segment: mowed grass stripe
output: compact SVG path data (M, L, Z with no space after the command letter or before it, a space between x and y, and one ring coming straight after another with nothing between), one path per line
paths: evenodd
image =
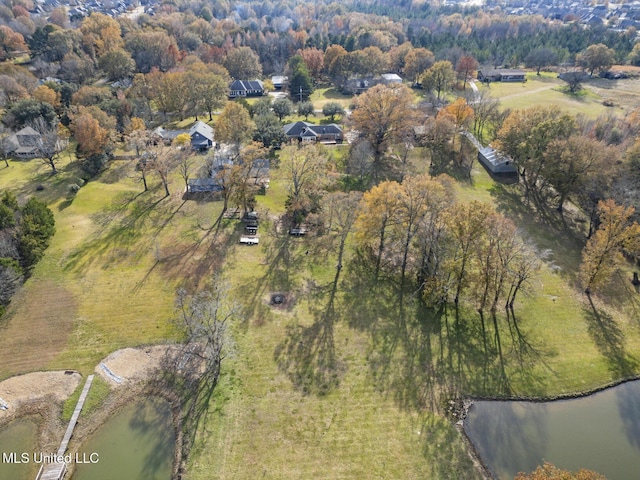
M224 381L218 395L222 413L211 418L210 436L199 445L197 458L190 471L191 478L346 478L421 478L432 469L422 452L425 442L429 442L428 432L422 432L423 422L418 414L399 410L392 398L387 398L373 388L366 358L361 354L368 349L367 336L356 334L343 324L335 325L335 342L337 354L346 364L346 373L338 388L324 396L306 395L292 388L290 380L269 359L280 340L278 332L284 336L287 322L282 321L250 329L238 340L240 353L228 368L232 372ZM474 472L465 468L464 478L474 478ZM221 465L212 470L206 466ZM251 349L244 349L242 345L251 345Z

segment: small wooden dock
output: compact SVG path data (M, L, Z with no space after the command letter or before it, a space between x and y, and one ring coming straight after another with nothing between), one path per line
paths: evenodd
M64 436L57 452L57 457L63 457L67 449L68 444L72 436L74 429L92 383L94 376L93 374L88 376ZM63 461L42 465L36 477L36 480L61 480L66 472L66 465Z

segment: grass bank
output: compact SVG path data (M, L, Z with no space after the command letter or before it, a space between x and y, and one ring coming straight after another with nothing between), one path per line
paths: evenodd
M56 216L57 233L44 259L11 305L0 341L0 378L36 369L69 368L88 373L102 357L117 348L175 340L176 333L172 322L175 287L202 288L214 273L222 273L232 286L233 298L243 311L234 328L235 354L226 360L223 374L189 463L188 478L250 478L264 477L399 478L477 478L454 425L441 415L450 400L464 395L547 396L586 390L639 372L640 326L632 314L636 297L624 294L589 307L574 284L582 241L567 234L557 220L525 207L514 188L498 185L476 164L469 182L459 183L459 199L489 201L515 221L532 244L551 252L526 296L521 297L514 311L483 318L470 308L433 311L410 299L401 304L393 288L377 288L355 257L345 259L346 267L335 284L335 256L321 237L293 238L276 228L287 195L284 171L274 168L267 195L258 198L260 246L248 247L236 243L243 227L235 220L224 220L218 229L212 226L220 211L219 202L181 200L182 178L171 178L171 196L165 198L157 179L151 178L151 191L143 193L132 164L120 161L84 186L73 199L67 197L68 184L79 174L75 164L65 161L58 176L50 177L44 165L32 159L0 170L0 188L46 199ZM272 292L285 292L291 300L286 309L268 305ZM425 167L419 149L412 153L418 172Z

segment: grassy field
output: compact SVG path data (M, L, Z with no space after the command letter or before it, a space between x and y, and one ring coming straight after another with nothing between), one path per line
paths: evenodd
M353 101L353 97L351 96L340 93L335 87L331 86L331 87L318 88L311 94L310 99L316 109L322 109L328 102L335 102L340 104L344 109L348 109Z
M488 201L518 224L526 239L549 254L527 295L520 296L513 318L505 313L483 319L472 309L429 311L413 300L400 304L395 289L375 287L354 257L346 259L344 272L336 280L335 257L322 237L292 238L276 226L288 194L283 170L273 168L268 194L257 198L261 218L259 247L242 247L237 242L242 228L237 220L224 220L219 229L211 228L221 209L220 202L182 201L183 180L177 175L171 178L171 196L166 198L155 176L145 194L131 162L118 160L71 198L67 187L78 180L81 172L68 156L55 177L39 161L11 161L9 168L0 168L0 190L11 189L23 199L34 195L48 202L55 214L57 232L45 257L0 322L0 378L40 369L77 369L86 374L106 355L117 348L177 340L172 318L175 289L181 285L192 291L205 287L215 273L224 275L242 312L233 329L234 352L224 365L222 378L190 459L187 478L395 478L472 479L478 476L451 421L442 416L449 400L466 395L521 396L549 396L588 390L640 372L640 324L635 313L639 305L625 278L616 280L617 294L591 308L574 283L583 240L570 235L558 217L536 211L523 203L516 189L496 183L476 164L469 181L458 183L458 199ZM522 85L499 85L505 97L527 89L529 103L543 85L557 86L545 78ZM286 292L290 301L284 309L268 305L272 292ZM420 148L412 152L416 172L424 170L426 162ZM318 91L318 101L333 100L334 93ZM105 396L104 387L96 390L96 405ZM335 146L333 157L339 161L344 151Z
M479 89L487 91L492 96L500 99L503 108L519 109L526 108L532 105L557 106L575 115L582 114L592 118L607 114L616 114L620 116L640 105L640 79L619 80L615 81L602 79L595 79L585 82L583 90L575 94L568 93L566 89L566 83L557 78L557 73L543 73L539 77L534 73L527 73L527 83L509 83L493 82L488 85L477 83ZM613 103L613 107L607 107L602 103L608 101Z

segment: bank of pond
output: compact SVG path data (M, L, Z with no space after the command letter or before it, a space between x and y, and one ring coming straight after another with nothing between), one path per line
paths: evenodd
M637 477L640 467L640 379L618 385L584 397L546 402L514 401L474 401L464 422L464 429L480 458L495 478L502 480L511 479L519 472L529 472L546 461L566 470L590 469L603 474L610 480L626 480ZM114 414L81 444L78 457L89 461L76 465L72 480L110 480L117 478L155 480L171 480L176 441L170 405L165 399L153 397L126 406ZM37 444L38 427L34 421L26 418L15 420L0 430L0 450L5 461L12 452L18 460L22 453L28 453L32 460L28 462L0 462L0 479L33 480L39 466L33 462L33 446Z
M584 468L603 474L610 480L626 480L637 477L640 470L640 379L618 385L584 397L546 402L512 401L474 401L464 422L464 430L474 446L479 457L495 478L500 480L513 479L518 472L530 472L546 461L562 469L574 471Z
M135 480L171 480L176 441L172 421L171 407L166 400L158 398L149 398L126 406L114 414L88 438L81 445L77 454L71 457L86 463L76 463L72 480L112 480L116 478ZM34 448L37 443L37 425L30 420L20 419L12 422L0 431L0 452L28 453L31 458L30 463L4 462L0 463L0 479L25 480L33 480L40 466L33 461Z

